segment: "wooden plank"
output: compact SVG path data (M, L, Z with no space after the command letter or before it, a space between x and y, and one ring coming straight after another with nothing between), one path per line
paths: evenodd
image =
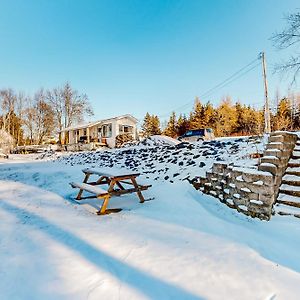
M94 185L90 185L86 183L81 183L71 182L70 185L74 188L79 188L86 191L96 195L99 196L107 195L108 193L109 192L99 187Z
M140 173L132 173L116 174L104 172L100 169L92 168L85 168L87 169L83 169L82 172L96 175L110 177L110 178L114 178L127 177L134 176L136 177L140 175Z
M112 195L110 196L120 196L125 194L134 193L138 191L139 190L141 191L146 190L150 187L152 186L150 185L146 186L139 186L139 189L133 188L121 190L114 190L108 194ZM82 199L86 199L97 198L97 196L95 195L93 196L86 196L80 198Z
M118 181L129 179L138 177L140 174L129 174L127 175L117 175L110 178L117 180Z
M145 200L141 192L141 190L140 190L138 185L135 179L136 178L131 178L132 182L134 186L137 190L137 194L140 200L140 204L141 203L145 202Z
M138 188L133 188L122 190L115 190L109 193L113 196L119 196L124 194L133 193L145 190L149 189L148 188L148 186L142 186Z
M126 190L125 189L122 184L118 181L116 183L118 187L122 190Z
M80 200L82 196L83 190L84 189L80 189L78 194L76 198L78 200ZM87 183L90 176L91 175L87 173L85 176L83 183Z
M119 182L125 184L129 185L133 185L132 182L121 180L119 180Z

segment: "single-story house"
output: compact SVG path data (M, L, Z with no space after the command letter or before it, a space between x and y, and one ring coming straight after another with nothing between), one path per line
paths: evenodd
M61 139L68 150L88 150L93 149L98 147L96 146L103 146L105 145L113 149L116 145L116 137L123 134L127 134L131 135L133 140L138 140L137 127L138 120L129 114L111 118L97 121L86 124L79 125L66 128L61 131ZM83 149L77 146L79 145L86 145Z

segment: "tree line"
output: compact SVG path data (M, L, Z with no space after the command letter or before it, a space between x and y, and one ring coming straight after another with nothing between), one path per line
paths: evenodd
M47 90L41 88L31 96L10 89L0 89L0 129L11 134L14 138L17 145L40 144L50 137L59 134L59 142L62 142L60 133L62 129L73 125L84 120L85 117L93 115L93 111L87 96L72 88L70 84L67 83L61 87ZM233 103L228 96L215 108L210 102L202 103L199 98L195 98L195 103L192 111L188 114L182 114L176 115L174 111L170 116L166 124L162 125L158 116L146 113L141 129L141 133L145 138L152 135L163 134L175 138L184 134L189 129L212 128L216 136L245 135L258 135L263 133L264 129L264 109L256 109L248 105L242 104L238 102ZM271 124L272 130L300 130L300 95L297 96L285 97L281 99L278 98L276 108L271 115Z
M264 108L256 109L248 105L242 104L238 102L233 103L228 96L215 108L210 102L202 103L199 98L196 98L193 110L188 115L182 114L176 115L175 112L172 112L165 126L162 126L161 122L158 116L147 113L143 121L142 128L142 135L145 137L158 134L163 134L175 138L182 135L188 130L206 128L213 128L215 136L250 135L261 135L264 131ZM285 97L277 100L277 104L275 110L271 115L271 124L272 130L300 130L300 114L297 112L300 111L300 97L293 96L289 98ZM295 99L297 103L295 104Z
M10 88L0 90L0 128L13 136L17 145L32 144L41 144L45 139L49 139L53 135L59 134L59 141L62 142L60 132L63 129L83 120L85 116L94 114L86 94L82 94L72 88L70 84L66 83L61 87L46 90L42 88L35 92L33 96L26 95L21 92L17 92Z

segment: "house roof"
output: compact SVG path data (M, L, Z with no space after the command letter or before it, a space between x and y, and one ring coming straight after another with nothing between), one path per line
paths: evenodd
M123 115L115 117L96 121L83 124L79 124L74 126L71 126L61 130L61 132L67 131L80 129L92 127L100 124L104 124L115 120L119 120L121 119L128 118L137 123L138 121L136 118L129 114L125 114L127 115Z

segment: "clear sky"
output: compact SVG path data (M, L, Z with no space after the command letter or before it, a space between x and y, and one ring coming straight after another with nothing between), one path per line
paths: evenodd
M95 113L94 120L129 113L141 119L147 111L154 114L165 115L173 110L186 104L191 104L175 112L188 112L192 107L194 97L202 94L257 57L258 53L264 49L266 53L270 94L272 98L278 88L282 96L288 91L288 83L272 73L272 66L283 58L285 54L274 49L269 39L276 30L280 31L285 26L284 14L296 11L300 6L299 0L154 0L99 0L95 1L61 0L0 0L0 88L11 87L31 94L40 87L51 88L68 81L78 90L87 94L94 108ZM221 98L228 95L242 103L260 105L264 99L261 68L257 67L243 77L203 100L218 104Z

